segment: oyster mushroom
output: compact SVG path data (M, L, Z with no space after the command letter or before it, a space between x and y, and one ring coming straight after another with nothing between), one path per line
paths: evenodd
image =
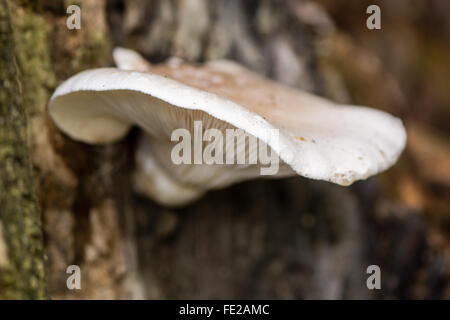
M57 88L50 100L48 108L51 117L59 128L73 139L92 144L101 144L113 142L124 137L132 126L139 126L144 132L136 153L137 166L134 179L137 190L164 205L182 205L194 200L210 189L221 188L240 181L264 175L263 169L272 165L276 154L277 163L276 172L272 172L266 177L278 177L296 175L346 185L384 171L396 162L405 145L406 135L401 120L379 110L357 106L339 105L329 100L270 81L231 61L214 61L201 66L187 64L177 60L170 60L167 64L150 65L137 52L117 47L114 52L114 58L119 68L106 68L87 70L71 77ZM258 158L256 162L216 163L193 159L187 163L179 163L173 160L173 150L179 142L173 134L179 128L201 139L188 142L193 149L200 146L203 153L208 146L223 151L223 156L236 153L250 159ZM225 137L227 129L236 129L232 143L217 138L222 133ZM216 139L204 135L210 129L216 129ZM258 141L258 147L254 148L245 142L252 138ZM269 151L265 154L260 152L265 148Z

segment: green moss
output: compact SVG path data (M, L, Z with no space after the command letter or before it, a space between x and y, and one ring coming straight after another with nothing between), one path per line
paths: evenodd
M56 83L54 74L51 65L49 38L49 27L43 17L28 9L24 10L19 10L20 14L16 16L14 21L18 63L21 74L24 96L25 109L29 117L37 116L43 111L49 96L49 91L55 87Z
M20 299L27 298L48 298L45 277L45 265L43 261L43 245L39 211L33 186L30 156L35 154L36 132L30 132L29 138L31 148L27 146L27 119L34 123L33 130L45 131L45 108L51 95L59 80L86 68L108 65L111 47L105 31L99 31L86 29L74 31L60 29L65 25L65 12L43 10L37 2L32 4L27 1L9 1L11 16L6 9L6 0L0 0L0 94L0 222L3 227L1 245L6 248L7 260L2 258L3 267L0 267L0 298ZM77 44L76 50L70 50L69 42Z
M24 111L24 105L15 56L16 49L8 6L6 0L0 0L0 61L0 115L0 165L0 220L2 227L2 246L5 246L2 266L0 270L0 299L36 299L48 297L43 252L43 244L39 210L36 201L27 144L27 123Z

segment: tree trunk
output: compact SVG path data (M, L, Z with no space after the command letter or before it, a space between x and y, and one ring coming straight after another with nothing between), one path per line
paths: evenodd
M0 202L0 299L42 299L47 297L47 281L44 260L40 213L37 205L27 143L27 123L19 80L15 55L15 47L9 10L6 0L0 0L0 7L0 79Z
M35 186L42 215L45 247L48 269L48 290L52 298L74 299L211 298L273 299L282 298L328 298L427 297L433 293L433 285L416 278L417 272L433 270L436 260L425 263L416 257L430 254L425 238L424 220L419 213L395 204L382 194L380 180L374 179L346 188L300 178L249 181L223 190L210 192L198 202L181 209L164 208L134 193L130 180L137 129L120 142L102 147L75 142L60 132L49 119L45 109L52 92L61 81L84 69L112 65L111 48L117 45L136 49L154 63L161 62L173 55L194 62L226 58L236 60L259 73L285 84L329 96L339 101L348 102L350 96L332 59L324 61L320 45L334 29L334 23L320 6L304 7L305 1L231 0L128 0L30 1L10 1L22 91L20 95L12 48L13 38L2 12L1 33L2 48L0 66L2 86L1 99L0 155L2 166L0 192L0 297L45 298L44 271L41 248L39 216L34 200L33 185L29 172L28 151L32 156ZM366 288L366 267L372 264L380 265L383 271L384 291L379 296ZM81 30L67 30L66 7L73 2L81 6ZM68 265L79 265L81 272L81 289L70 290L66 285ZM23 108L29 118L28 148L25 139L26 129ZM436 279L443 279L443 270L434 274Z

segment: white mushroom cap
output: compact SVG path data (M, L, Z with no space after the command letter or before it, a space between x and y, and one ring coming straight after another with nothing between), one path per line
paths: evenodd
M137 155L139 173L136 177L139 189L161 203L171 205L182 204L198 197L208 189L222 187L243 180L259 176L261 164L251 165L185 165L175 165L170 159L170 152L174 144L170 139L172 131L179 128L186 128L192 132L194 120L202 120L205 129L216 128L223 132L226 128L239 128L265 143L282 158L277 176L298 174L305 177L333 182L342 185L348 185L357 180L365 179L386 169L395 163L405 145L406 133L400 120L384 112L364 107L338 105L326 99L281 85L261 77L230 61L220 61L208 63L203 66L194 66L178 62L153 66L147 63L135 52L125 49L115 49L114 57L120 69L108 68L88 70L71 77L57 88L49 103L49 112L58 127L74 139L89 143L106 143L115 141L123 137L134 124L146 131ZM275 129L279 129L279 140L274 142L267 134ZM245 149L248 154L256 151Z

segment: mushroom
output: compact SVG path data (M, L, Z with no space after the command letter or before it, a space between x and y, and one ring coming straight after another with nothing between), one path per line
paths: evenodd
M164 64L150 65L137 52L117 47L113 54L118 68L91 69L72 76L57 88L50 100L48 110L51 117L59 128L73 139L92 144L111 143L124 137L132 126L139 126L143 131L136 153L136 168L133 179L137 190L162 204L170 206L184 205L198 198L208 190L222 188L237 182L257 177L283 177L297 174L312 179L323 180L346 186L357 180L365 179L387 169L396 162L405 145L406 135L401 120L379 110L358 106L338 105L329 100L270 81L231 61L215 61L199 66L172 59ZM200 149L201 155L210 152L210 157L217 159L230 155L247 159L258 158L256 162L210 162L183 151L178 155L192 161L174 161L174 153L181 143L187 143L189 147ZM233 129L232 143L221 138ZM183 136L186 132L194 136L194 140L186 142ZM257 148L245 142L257 140Z

